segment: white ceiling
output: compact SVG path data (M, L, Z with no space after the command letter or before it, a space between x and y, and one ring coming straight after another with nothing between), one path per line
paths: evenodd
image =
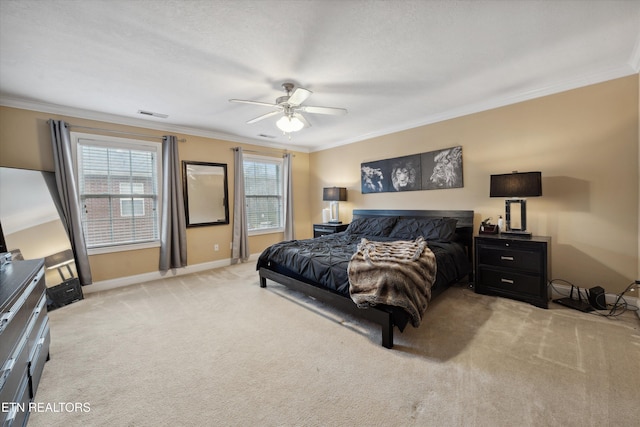
M0 0L0 104L4 105L217 138L310 151L341 145L470 113L636 73L640 70L640 0L544 1L332 0L83 0ZM305 115L312 126L292 135L291 141L274 127L277 116L248 126L245 122L269 111L267 107L228 103L230 97L270 102L283 95L281 84L288 80L315 92L304 104L347 108L348 116ZM140 116L139 109L169 115L166 119Z

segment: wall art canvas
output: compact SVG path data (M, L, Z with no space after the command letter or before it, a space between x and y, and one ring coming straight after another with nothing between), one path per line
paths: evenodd
M363 194L370 193L411 191L462 187L462 146L445 149L424 153L376 161L361 164L361 190Z
M425 190L440 189L459 188L463 187L462 150L462 146L457 146L449 148L425 153L421 154L421 158L423 171L422 178L422 188Z
M389 159L365 163L361 164L361 189L362 193L412 191L421 190L421 163L420 154L412 155Z

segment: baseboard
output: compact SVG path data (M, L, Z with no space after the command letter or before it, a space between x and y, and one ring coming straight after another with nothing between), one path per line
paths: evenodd
M568 296L571 290L571 286L563 284L554 283L551 289L552 299L554 299ZM640 298L626 294L624 297L627 302L637 307L640 307ZM614 304L619 296L616 294L605 293L605 296L607 304ZM582 299L586 301L584 297L584 288L581 288L583 297ZM640 319L640 310L635 312Z
M146 282L189 274L223 267L231 265L231 259L225 259L192 265L177 269L173 269L166 272L162 272L158 271L152 272L95 282L93 284L82 287L83 293L87 294L109 290ZM251 254L248 261L256 261L260 254Z
M104 291L123 287L155 280L178 276L224 267L231 265L231 259L224 259L200 264L190 265L186 267L178 269L174 269L163 273L159 271L96 282L87 286L83 286L82 290L84 295L96 292ZM571 287L567 285L554 283L551 291L553 299L567 296L570 293ZM632 296L625 296L625 299L631 304L640 307L640 299ZM608 304L614 304L618 295L606 293L606 300ZM256 261L260 254L251 254L248 261ZM640 310L635 313L640 319Z

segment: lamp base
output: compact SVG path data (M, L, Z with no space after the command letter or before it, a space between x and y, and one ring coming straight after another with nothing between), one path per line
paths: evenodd
M532 233L527 231L519 230L504 230L506 231L501 231L501 234L503 234L509 237L513 237L527 239L531 239L532 237Z
M329 220L328 223L331 224L342 224L342 221L336 220Z

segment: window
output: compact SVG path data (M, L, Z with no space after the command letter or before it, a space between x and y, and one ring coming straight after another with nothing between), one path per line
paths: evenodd
M158 192L160 176L160 144L141 141L92 135L72 134L75 143L79 198L83 208L82 223L88 249L101 249L109 248L119 250L125 245L157 246L159 241L159 196Z
M144 198L120 198L120 216L144 216ZM135 182L130 184L120 182L120 194L144 194L144 183Z
M248 230L251 234L256 234L283 231L284 226L283 187L283 159L246 155L245 153L243 162L245 183L245 198L247 210Z

